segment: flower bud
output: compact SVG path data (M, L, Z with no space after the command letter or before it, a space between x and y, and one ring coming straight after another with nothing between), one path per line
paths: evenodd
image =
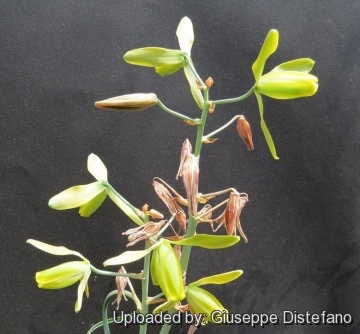
M95 106L99 108L109 109L121 111L136 111L148 108L157 104L158 102L157 96L153 93L137 93L133 94L122 95L101 101L95 102Z
M245 143L249 151L254 149L254 146L252 140L252 134L250 125L246 120L244 116L240 116L237 121L237 131L240 137Z
M217 298L207 291L197 286L190 284L187 288L186 294L186 298L189 306L190 312L198 314L205 314L203 319L205 322L212 321L211 315L214 311L218 311L226 313L228 312L219 301Z
M164 218L163 214L162 214L156 210L152 209L150 209L149 213L152 218L155 219L162 219Z
M170 244L168 240L164 240L161 244L153 250L151 264L150 268L152 280L154 285L159 285L161 289L168 301L180 301L185 298L185 294L183 284L183 280L181 267L178 256Z
M214 81L210 76L205 82L206 87L208 88L212 87L213 83L214 85Z

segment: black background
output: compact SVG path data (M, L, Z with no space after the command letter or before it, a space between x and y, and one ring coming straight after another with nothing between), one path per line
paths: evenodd
M354 321L350 326L287 326L282 323L254 329L247 325L219 327L212 325L199 329L199 333L217 333L221 330L230 333L360 333L360 214L359 119L360 75L360 3L354 0L192 1L163 0L153 1L40 1L1 0L0 25L1 46L0 105L0 189L1 333L57 334L62 333L84 333L95 323L101 320L102 299L114 288L114 279L92 275L90 279L90 298L84 300L80 313L74 313L77 285L62 290L50 291L37 289L34 273L69 260L44 253L25 243L28 237L79 251L100 269L104 260L123 252L127 240L120 233L133 226L108 198L91 218L81 218L76 210L56 211L46 206L49 198L70 186L94 182L86 167L86 158L91 153L97 154L108 168L110 182L123 196L140 208L145 203L165 213L165 206L157 199L151 185L153 176L160 176L184 193L181 182L175 181L181 145L186 137L195 142L195 130L156 107L137 113L118 113L94 108L95 101L127 93L154 92L167 106L197 118L200 113L192 99L182 71L165 78L158 77L152 69L130 66L121 59L125 51L144 46L178 47L175 31L181 18L186 15L192 20L196 34L191 56L199 73L205 80L209 75L216 81L210 93L212 99L240 96L253 85L251 66L268 31L274 27L281 33L278 51L267 61L266 72L283 61L310 56L316 63L313 72L319 79L319 89L315 97L284 101L264 98L265 116L277 147L280 161L273 161L260 130L257 104L254 96L241 103L218 107L208 120L207 133L219 127L237 114L244 114L252 125L255 150L248 152L232 126L218 135L219 141L203 148L201 159L200 191L204 193L232 186L249 194L250 200L242 215L242 225L250 241L228 249L216 251L193 249L188 276L188 283L204 276L236 269L245 270L242 278L227 285L206 287L233 313L275 313L280 317L283 310L352 314ZM128 271L140 271L141 262L126 267ZM132 311L133 305L121 302L121 310ZM172 328L172 333L187 332L184 326ZM124 331L120 326L111 326L113 334ZM157 333L160 327L150 327L150 333ZM128 333L137 333L137 327L130 327ZM205 225L199 230L209 232Z

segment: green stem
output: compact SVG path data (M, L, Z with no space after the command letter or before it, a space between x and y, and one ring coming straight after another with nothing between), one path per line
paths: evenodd
M202 113L201 118L201 122L197 128L197 135L196 139L195 152L194 151L195 156L199 157L201 152L202 144L202 139L206 122L207 117L210 104L208 102L209 97L209 93L208 89L204 89L204 104ZM186 273L187 269L191 251L191 246L183 246L181 258L180 262L183 269ZM197 221L192 214L189 218L186 235L186 239L194 235L196 230Z
M204 141L209 138L210 138L220 132L226 128L230 125L236 120L240 117L242 116L238 115L236 116L234 116L231 120L221 127L216 130L205 136L203 136L202 140Z
M198 119L193 119L189 117L188 117L170 109L167 107L158 99L158 103L159 107L160 107L165 111L170 114L181 119L188 121L195 124L194 125L198 124L201 121Z
M141 310L143 314L147 314L148 312L148 303L147 305L148 297L149 275L150 260L151 252L146 255L144 259L143 274L144 279L142 282L142 293ZM147 330L147 323L145 322L144 324L140 325L139 334L146 334ZM147 215L146 214L144 223L148 223L149 219L149 215ZM149 246L150 248L150 245L146 240L145 245L145 251Z
M90 265L90 267L92 271L93 272L100 275L107 276L118 276L127 277L135 279L139 279L143 280L144 279L144 275L141 273L137 274L131 273L126 273L112 272L108 271L100 270L96 268L92 265Z
M253 86L248 92L243 95L239 97L226 99L211 101L209 101L210 103L214 105L223 104L233 103L238 102L247 98L253 94L255 86Z
M159 334L168 334L170 330L172 325L170 324L164 324L162 327L161 332L160 330ZM171 309L167 312L171 315L175 313L175 309L173 308Z
M202 139L206 123L206 121L210 105L208 101L209 101L209 90L205 88L204 93L204 104L202 113L201 118L201 122L198 126L197 129L197 133L195 149L194 155L198 157L200 156L201 149L202 145Z
M154 296L150 298L148 298L147 302L148 306L151 302L156 300L157 299L162 297L163 296L165 295L163 293L159 293L159 294Z

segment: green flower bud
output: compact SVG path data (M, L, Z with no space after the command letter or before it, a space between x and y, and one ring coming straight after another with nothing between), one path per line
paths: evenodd
M186 293L186 298L189 306L190 312L198 314L205 314L204 321L208 322L208 321L212 322L211 315L214 311L218 311L223 312L223 311L228 312L222 305L217 298L207 291L197 286L193 285L188 285Z
M180 262L174 250L170 244L169 240L164 240L158 247L153 250L151 264L150 268L152 280L154 285L159 285L166 298L170 301L179 301L185 298L185 294L183 284L182 272Z

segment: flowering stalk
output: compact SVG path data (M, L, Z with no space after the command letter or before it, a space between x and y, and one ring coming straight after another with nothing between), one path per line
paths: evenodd
M118 308L122 296L128 296L133 300L139 313L148 314L150 303L162 303L155 308L153 312L167 311L170 315L179 310L188 310L193 313L204 313L206 322L211 322L211 313L215 310L227 312L218 299L209 292L199 286L207 284L225 284L241 276L242 270L235 270L203 278L187 285L186 277L192 246L214 249L231 247L241 239L235 234L239 232L243 240L247 240L240 223L240 214L248 200L248 195L231 188L206 194L199 193L199 160L203 143L211 143L217 140L211 137L224 130L237 120L237 132L249 150L253 150L252 134L250 125L243 116L236 116L219 128L204 136L204 131L209 113L214 112L216 105L239 102L254 94L258 102L260 117L260 124L272 156L277 159L275 146L263 116L264 109L262 95L278 99L290 99L313 95L317 90L317 78L309 73L315 63L311 59L301 58L280 64L268 73L263 74L267 58L276 51L278 43L278 30L271 30L267 36L257 58L252 67L255 83L245 94L238 97L212 101L209 96L209 90L215 81L210 77L204 82L196 70L191 57L191 50L194 39L193 27L189 18L185 17L180 21L176 33L180 47L179 51L156 47L145 47L129 51L124 56L125 61L135 65L153 67L159 76L166 76L183 69L195 103L201 110L201 117L195 119L170 109L152 93L142 93L128 94L96 102L97 107L115 111L130 112L143 110L157 105L167 113L180 119L189 125L196 126L197 131L194 152L189 141L185 140L181 152L179 169L176 178L182 177L186 194L183 198L175 189L158 177L153 178L154 190L169 210L170 216L167 220L163 214L154 209L148 210L148 205L144 204L141 211L128 201L112 187L108 181L107 169L98 156L90 154L88 158L88 170L97 180L89 184L74 186L63 191L49 200L49 207L59 210L78 208L81 216L88 217L95 213L107 196L138 226L127 230L123 235L127 235L129 240L128 247L145 240L144 249L124 252L105 261L104 266L125 264L144 259L142 273L126 273L125 268L121 267L118 273L97 269L81 254L61 246L53 246L31 239L27 241L39 249L54 255L75 255L83 260L67 262L37 273L35 277L39 287L46 289L62 289L79 282L78 299L75 305L75 312L80 311L84 294L89 296L88 281L91 272L106 276L115 276L118 289L108 294L104 302L102 312L102 321L92 327L88 334L103 325L104 334L110 334L109 323L116 322L115 319L108 319L108 306L111 296L117 295L116 301ZM203 234L196 234L196 225L202 222L210 223L214 233L223 225L228 235L218 236ZM206 204L198 210L198 203L204 204L214 197L230 192L229 198L216 205ZM129 278L141 279L141 302L137 297ZM154 285L158 285L162 292L150 299L148 295L150 276ZM222 214L216 218L212 218L213 212L223 205L227 205ZM168 334L172 324L165 324L159 334ZM147 322L140 325L139 334L147 334ZM163 233L170 226L175 234L164 238ZM178 222L179 228L177 233L172 225L173 219ZM188 206L188 218L182 206ZM218 223L217 229L213 228L213 222ZM132 293L125 290L127 283ZM161 221L149 221L150 217ZM186 305L182 304L183 299L187 301ZM194 333L194 327L189 332Z

